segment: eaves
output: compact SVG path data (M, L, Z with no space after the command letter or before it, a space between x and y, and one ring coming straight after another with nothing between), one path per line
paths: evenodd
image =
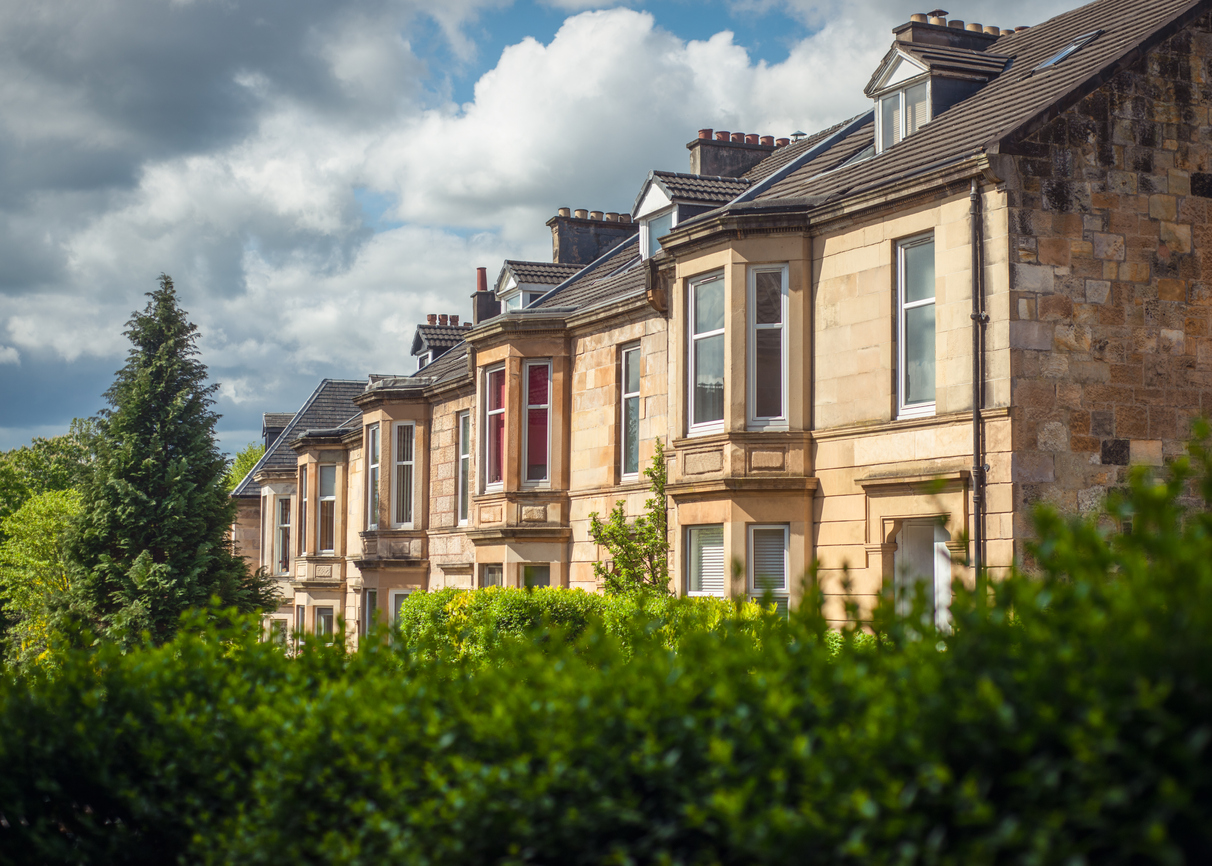
M653 315L659 316L647 300L646 292L635 292L635 293L611 300L582 311L568 317L567 324L569 330L585 330L613 318L621 318L638 321Z
M575 311L568 308L555 308L546 310L531 312L517 312L502 314L474 328L465 338L471 348L478 351L518 337L529 338L566 335L567 327L567 315Z

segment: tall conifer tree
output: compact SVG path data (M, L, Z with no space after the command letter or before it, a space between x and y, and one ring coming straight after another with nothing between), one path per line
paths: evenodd
M127 336L133 345L126 363L105 395L110 407L100 413L94 474L83 487L83 513L71 543L73 557L83 571L80 582L86 609L102 635L133 642L146 630L157 645L174 635L180 613L187 608L207 605L212 597L246 612L277 604L264 573L250 574L246 562L235 554L229 537L236 507L222 486L227 465L215 442L214 385L207 385L207 369L197 358L197 330L179 306L171 278L161 274L159 290L149 293L150 302L128 322Z

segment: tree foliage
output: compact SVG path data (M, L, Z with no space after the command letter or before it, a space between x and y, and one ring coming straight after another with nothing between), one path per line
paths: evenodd
M210 634L195 620L167 646L122 652L114 645L66 654L59 677L0 684L0 863L529 863L1076 864L1207 863L1212 858L1212 454L1198 442L1160 483L1139 470L1101 519L1077 520L1041 510L1036 519L1039 577L1014 574L992 586L986 606L957 584L951 632L931 632L916 615L900 619L890 598L879 611L879 637L860 640L857 627L830 638L815 585L787 621L773 615L685 630L672 649L652 625L637 619L624 641L592 614L575 637L521 627L479 657L452 642L475 617L447 610L445 625L401 644L370 640L355 655L319 640L290 655L266 641L252 618ZM495 592L447 595L467 610Z
M0 519L13 514L31 497L53 491L62 491L79 488L91 470L93 439L95 435L95 424L91 420L73 419L67 434L49 438L35 437L31 443L0 454Z
M253 442L248 444L236 454L224 478L224 487L230 494L248 474L264 454L266 450L264 444L259 442Z
M10 666L25 668L32 664L54 667L54 660L51 656L52 632L58 611L69 597L71 588L71 570L63 542L65 534L80 513L80 494L74 490L52 490L32 496L13 514L0 520L0 531L5 539L0 544L0 604L11 623L6 638L5 658Z
M82 570L80 584L83 607L100 633L129 643L145 632L157 643L171 638L183 610L206 605L213 596L241 611L260 610L275 602L270 583L263 575L250 575L244 560L234 554L229 534L236 507L221 484L228 466L214 439L213 385L208 385L206 368L197 358L196 329L179 306L171 279L163 274L145 309L134 314L125 333L132 344L126 363L105 395L110 407L99 414L95 470L82 487L83 513L71 541L71 554Z
M604 522L595 511L590 516L590 535L594 542L606 548L608 557L594 564L595 575L609 596L639 591L659 595L669 595L667 506L666 493L667 468L661 439L657 439L652 461L643 474L650 482L650 497L646 500L644 513L631 522L627 520L624 501L618 500Z

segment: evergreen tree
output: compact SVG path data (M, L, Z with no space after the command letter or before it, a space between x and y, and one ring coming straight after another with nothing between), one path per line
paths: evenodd
M78 583L85 613L104 636L134 643L145 630L158 645L173 636L183 610L207 605L212 597L243 611L265 609L277 603L265 574L250 574L243 559L235 555L229 534L236 510L222 483L228 467L214 440L214 428L219 416L211 410L216 385L207 385L207 369L197 358L196 329L179 306L171 278L161 274L159 290L149 293L150 301L142 313L135 312L125 333L133 345L126 364L104 396L111 407L100 412L94 472L82 488L82 514L70 543L72 556L83 572Z
M595 576L601 581L607 596L643 592L663 596L669 595L667 506L666 499L667 468L662 441L657 439L651 465L643 471L650 483L651 496L645 502L645 513L631 522L627 521L624 502L619 500L603 522L595 511L590 516L590 537L608 550L609 562L594 562Z

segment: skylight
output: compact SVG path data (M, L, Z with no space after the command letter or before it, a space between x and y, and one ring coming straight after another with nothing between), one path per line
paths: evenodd
M1043 71L1057 65L1093 41L1105 31L1100 29L1082 35L1073 40L1064 48L1051 57L1041 63L1032 70L1033 73Z

